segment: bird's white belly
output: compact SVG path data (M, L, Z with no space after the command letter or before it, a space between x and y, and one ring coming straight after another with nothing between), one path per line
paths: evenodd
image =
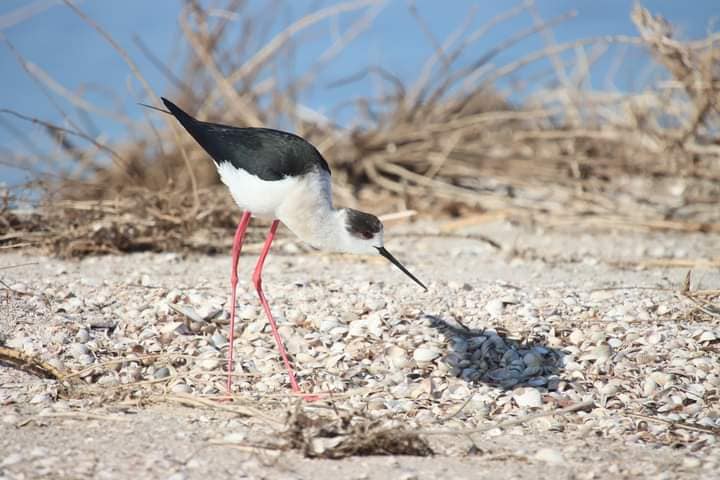
M290 177L274 181L267 181L236 168L228 162L223 162L218 169L222 182L228 187L232 196L236 203L241 209L250 211L254 216L271 219L276 217L277 210L298 184L298 179Z

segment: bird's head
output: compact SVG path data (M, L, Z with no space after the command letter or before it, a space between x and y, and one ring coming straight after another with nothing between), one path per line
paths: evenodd
M365 254L378 254L384 257L397 267L419 285L427 291L427 287L403 266L384 246L383 237L383 224L377 217L371 214L347 208L341 210L344 217L345 233L341 247L342 251L350 253Z

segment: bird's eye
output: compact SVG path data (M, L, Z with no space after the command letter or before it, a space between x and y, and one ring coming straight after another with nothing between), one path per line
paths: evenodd
M373 236L374 235L370 232L363 232L362 235L365 239L371 239Z

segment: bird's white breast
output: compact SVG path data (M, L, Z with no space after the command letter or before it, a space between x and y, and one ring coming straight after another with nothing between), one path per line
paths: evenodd
M298 177L287 177L281 180L270 181L264 180L241 169L236 168L228 162L224 162L217 167L222 181L229 189L236 203L241 209L250 211L254 216L271 219L279 219L304 241L316 245L327 239L330 218L335 214L332 205L330 175L324 171L313 171Z
M287 177L281 180L271 181L264 180L241 169L237 169L230 162L223 162L217 167L221 180L228 188L237 205L242 209L252 212L254 216L266 218L276 218L276 211L291 192L297 188L299 181L296 177Z

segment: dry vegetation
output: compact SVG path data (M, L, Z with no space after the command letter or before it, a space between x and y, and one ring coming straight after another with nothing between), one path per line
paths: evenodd
M383 6L375 1L340 2L304 16L270 39L261 33L271 19L253 16L239 0L228 0L222 9L208 9L188 0L179 19L185 62L178 72L163 64L138 39L138 45L163 70L174 88L167 94L203 119L239 125L284 125L315 142L332 166L338 204L366 204L381 214L409 209L451 215L492 213L550 225L582 222L585 226L720 232L720 121L720 34L711 34L704 41L685 42L674 39L671 25L638 6L631 15L639 36L592 38L566 44L553 43L547 33L571 14L543 22L528 1L477 27L473 12L447 39L433 38L419 12L410 6L409 11L435 47L412 84L403 81L384 65L369 65L337 82L346 85L372 76L382 87L381 95L353 100L359 116L349 129L295 100L312 85L318 72L333 62L347 44L369 27ZM107 116L127 125L131 140L116 145L90 136L69 119L63 127L29 116L25 119L43 125L65 156L73 159L75 173L60 179L43 178L44 202L30 211L13 209L16 192L6 192L0 215L0 249L43 244L59 255L175 249L210 251L227 248L237 213L204 153L167 117L158 129L149 120L159 114L148 110L145 120L134 122L119 113L105 111L64 88L16 51L18 61L47 93L60 95L89 115ZM592 67L609 45L620 43L650 51L665 79L638 93L593 90L587 86ZM315 64L288 80L281 69L292 49L302 48L302 34L319 31L323 22L342 16L352 19L330 42ZM521 73L528 65L550 60L553 79L517 106L501 94L497 83ZM475 45L489 30L515 16L535 14L536 25L461 64L458 59L479 49ZM66 1L124 59L144 90L138 100L153 103L158 99L126 52L96 23ZM496 65L497 56L518 42L537 37L546 39L545 49ZM3 115L20 115L4 109Z

